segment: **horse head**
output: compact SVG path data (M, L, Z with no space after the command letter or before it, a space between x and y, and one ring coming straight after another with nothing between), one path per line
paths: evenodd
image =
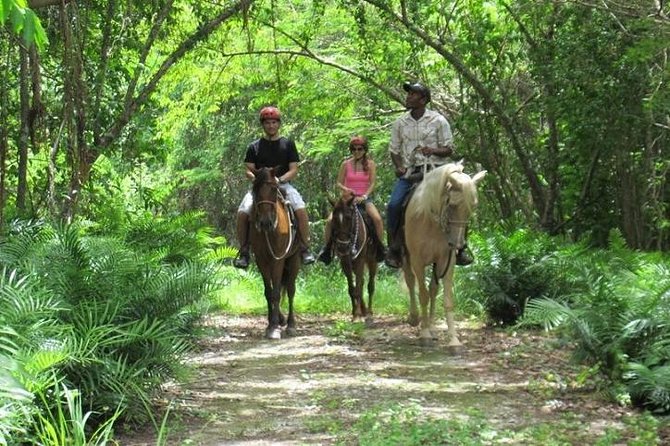
M279 184L275 175L275 168L264 167L253 171L255 177L252 188L253 203L254 203L252 218L257 229L268 232L274 230L277 225L277 213L276 208L280 195Z
M469 220L472 214L478 205L477 184L485 175L487 171L482 171L471 177L462 171L462 166L459 166L446 172L443 190L444 201L441 208L440 217L440 224L447 237L447 241L449 245L457 249L463 248L465 244L466 229Z
M358 226L358 211L354 202L354 196L350 194L348 196L344 196L336 202L330 202L333 204L332 219L332 225L331 229L332 239L335 243L335 254L341 257L351 254L356 242Z

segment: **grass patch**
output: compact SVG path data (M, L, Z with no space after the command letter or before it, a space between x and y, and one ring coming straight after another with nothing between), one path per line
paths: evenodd
M305 268L299 274L296 285L295 307L298 314L330 315L342 314L347 315L351 313L351 301L348 294L346 280L338 265L334 263L327 267L320 264L316 264ZM225 268L226 288L212 301L212 309L232 314L248 314L261 315L266 313L266 307L262 278L254 265L247 270L236 270L232 268ZM409 295L401 273L380 267L375 284L375 292L373 300L373 314L379 314L406 316L409 308ZM481 308L470 300L459 301L458 295L455 300L456 310L459 315L465 317L481 314ZM436 313L438 317L442 317L443 313L440 292ZM367 304L367 284L364 290L364 297Z
M540 423L528 426L520 425L513 429L498 429L488 422L485 414L477 410L466 410L463 415L453 419L438 419L426 414L419 404L394 404L390 406L378 406L362 414L350 430L337 432L337 445L382 446L393 444L401 444L405 446L417 446L431 444L444 444L464 446L476 446L498 444L541 444L547 446L568 446L576 444L593 444L599 446L612 446L622 444L641 446L661 445L658 433L659 421L652 416L647 414L625 417L620 428L610 428L600 433L591 431L582 424L582 420L568 415L558 423Z

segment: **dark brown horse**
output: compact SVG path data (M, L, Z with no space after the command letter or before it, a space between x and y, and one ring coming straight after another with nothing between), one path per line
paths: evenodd
M377 247L374 239L370 234L369 225L365 222L366 214L354 202L354 197L349 198L342 198L335 202L330 202L333 206L331 228L331 235L333 242L335 255L339 257L342 270L346 277L348 286L348 291L352 305L352 320L357 321L363 317L368 324L372 322L372 302L375 289L375 280L377 269L376 251ZM363 289L365 282L365 271L366 267L368 271L368 282L367 286L368 296L367 307L363 296Z
M253 205L250 221L250 244L255 260L264 282L264 292L268 308L268 324L265 336L269 339L281 339L281 327L286 323L286 335L291 336L296 334L294 310L295 283L301 264L297 234L292 221L288 205L282 196L273 168L262 168L254 172L255 176L252 189ZM288 298L288 319L284 319L280 306L283 291Z

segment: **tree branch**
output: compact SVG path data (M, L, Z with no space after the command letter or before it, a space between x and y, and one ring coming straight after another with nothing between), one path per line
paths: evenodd
M197 31L184 41L165 59L160 67L151 77L148 83L144 86L136 97L128 96L124 105L124 109L113 124L102 137L100 143L99 148L104 148L110 145L118 136L140 106L144 105L150 96L155 90L159 82L174 64L178 62L182 57L192 49L200 42L205 39L217 29L221 24L240 11L248 9L254 0L239 0L220 14L200 27Z
M506 131L529 184L531 193L537 209L542 213L545 208L544 190L527 154L520 143L513 123L511 119L499 103L494 99L489 91L476 76L457 55L447 50L445 46L430 37L427 32L405 17L398 14L384 0L364 0L368 3L387 14L406 28L439 54L459 72L483 99L485 104L490 107Z

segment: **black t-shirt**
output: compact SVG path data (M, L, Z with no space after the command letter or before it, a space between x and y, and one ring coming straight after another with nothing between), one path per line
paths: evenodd
M278 140L268 140L262 137L248 145L244 161L246 163L254 163L256 170L265 167L276 167L277 169L275 173L278 178L289 170L289 163L294 162L299 162L299 155L295 143L291 140L281 136Z

